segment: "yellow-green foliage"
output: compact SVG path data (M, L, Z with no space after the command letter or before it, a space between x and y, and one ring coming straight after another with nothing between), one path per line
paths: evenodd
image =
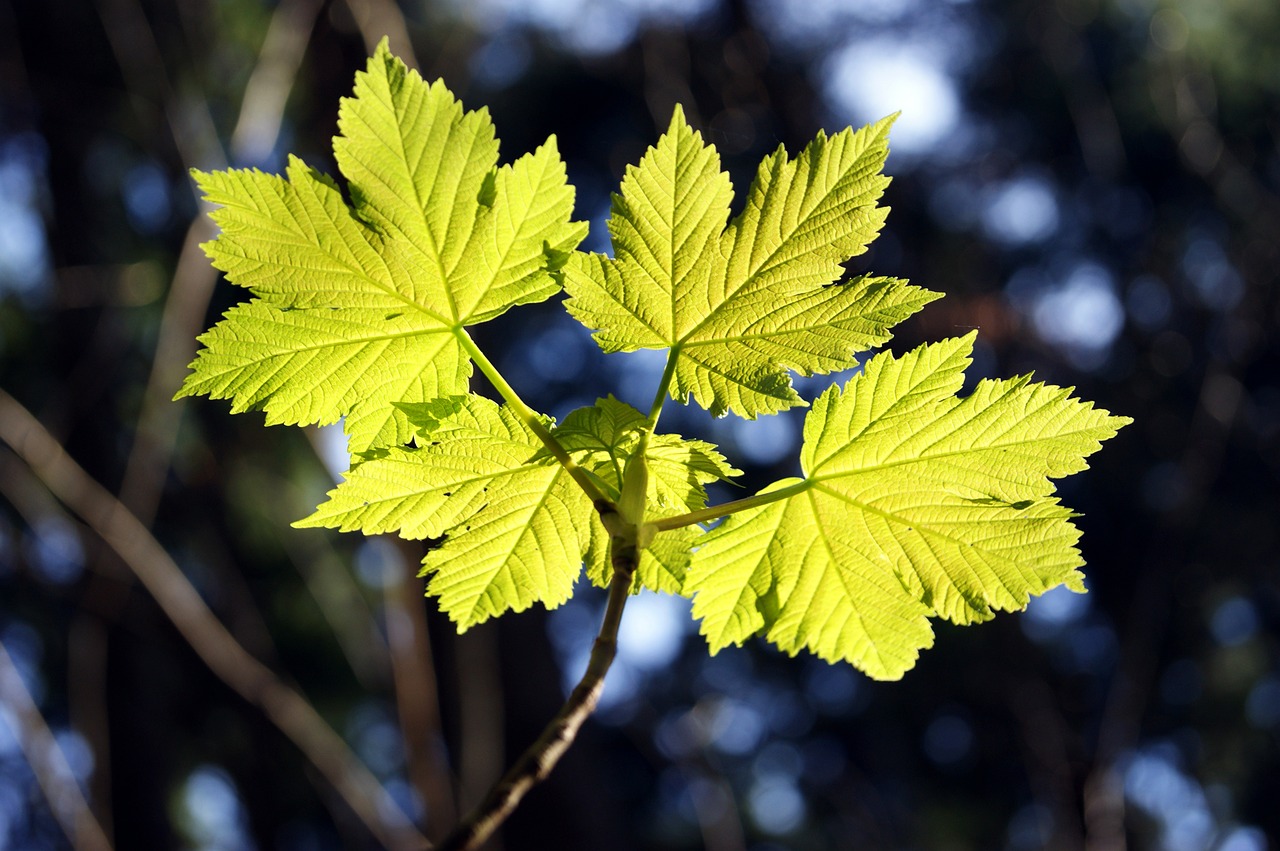
M250 170L195 174L222 233L204 247L218 269L254 294L207 333L182 392L232 400L234 412L261 407L270 423L330 423L344 418L353 467L313 515L298 524L444 540L423 561L429 592L462 630L510 610L565 602L581 572L606 585L612 570L600 508L615 506L641 550L634 587L688 595L713 652L761 633L788 653L806 649L829 661L848 661L875 678L897 679L934 640L929 618L975 623L1060 584L1083 591L1071 511L1056 501L1052 480L1085 469L1085 459L1127 422L1029 378L981 382L969 397L958 397L975 335L928 344L899 358L879 353L850 383L822 394L807 416L801 458L804 478L785 479L724 507L707 507L706 483L738 474L712 444L655 431L667 398L751 418L802 404L789 373L828 373L854 366L857 354L889 341L891 327L940 296L900 280L867 276L841 282L844 262L863 251L885 221L883 168L891 117L857 131L818 135L794 160L781 148L761 163L741 214L730 220L733 188L715 153L675 110L669 129L624 178L609 221L613 257L576 252L586 226L571 221L574 194L553 141L503 167L487 112L466 112L440 81L428 86L382 44L342 105L335 151L351 204L335 183L292 158L285 178ZM573 412L560 425L528 408L472 341L466 329L516 305L546 299L564 287L567 306L608 352L665 349L668 362L647 415L611 397ZM506 405L468 393L473 367L483 371Z

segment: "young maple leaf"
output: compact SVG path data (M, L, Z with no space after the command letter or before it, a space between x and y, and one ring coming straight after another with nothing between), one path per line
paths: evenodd
M352 468L313 515L294 524L299 527L324 526L373 534L396 532L406 539L446 538L443 545L427 553L423 573L432 576L427 591L463 630L509 610L523 611L536 601L553 608L569 598L592 539L592 525L600 525L592 502L571 479L566 469L547 453L535 432L508 408L474 395L437 399L406 414L420 431L419 447L392 447Z
M295 524L300 527L329 527L372 534L395 532L408 539L446 537L443 545L429 552L424 562L424 574L432 576L427 591L463 630L508 610L521 611L537 601L551 609L568 599L585 560L595 581L600 582L608 543L594 505L529 426L509 409L475 395L444 398L403 408L418 434L418 447L389 447L350 470L313 515ZM634 447L645 419L639 412L611 398L573 412L552 433L608 495L616 498L620 464ZM709 444L661 434L649 444L651 501L659 515L679 513L706 505L705 482L737 473ZM636 586L679 593L695 528L662 532L640 557Z
M875 206L889 180L881 174L891 117L855 132L849 128L830 137L820 133L794 161L780 148L761 163L743 212L729 223L732 188L713 147L705 146L677 106L668 131L625 176L609 222L616 257L576 253L564 269L567 309L591 329L605 352L669 347L674 365L673 397L684 402L692 395L715 415L728 411L750 417L804 404L792 387L789 370L813 375L850 367L853 354L888 341L890 327L941 295L893 279L862 277L838 286L843 262L863 252L883 224L887 209Z
M806 648L827 661L846 660L877 679L896 679L914 665L919 650L932 645L931 615L961 624L990 619L994 610L1021 609L1031 596L1060 585L1083 592L1074 515L1055 498L1052 480L1086 469L1085 458L1130 421L1069 397L1071 390L1030 382L1029 377L981 381L970 396L957 398L976 333L924 346L898 359L887 353L876 356L842 389L833 386L817 400L806 418L801 456L804 479L784 479L763 490L777 500L733 515L704 537L690 568L684 592L694 595L693 612L713 651L760 633L790 654Z
M467 113L440 81L430 85L390 53L385 39L356 81L354 98L342 99L335 153L353 202L348 207L335 183L290 157L286 179L249 169L194 174L208 201L221 206L212 215L222 233L204 248L216 267L257 297L233 309L199 340L204 344L178 396L201 394L233 400L233 412L262 407L270 424L332 423L343 416L352 454L408 441L413 431L397 404L466 392L471 368L465 327L491 319L517 304L543 300L560 289L551 273L584 237L587 225L570 221L574 196L552 137L535 152L499 169L497 140L486 109Z

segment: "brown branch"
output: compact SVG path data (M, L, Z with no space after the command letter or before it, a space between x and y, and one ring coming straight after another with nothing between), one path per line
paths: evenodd
M216 228L205 212L198 212L188 229L176 266L163 310L155 352L119 496L122 502L148 526L153 519L170 465L185 401L171 402L196 351L196 343L218 276L199 246L216 235ZM231 145L234 158L255 162L265 157L276 144L287 99L293 88L321 3L317 0L283 0L274 11L257 62L244 91ZM165 95L164 111L172 129L178 127L177 104L166 81L163 64L144 13L134 5L113 1L125 15L121 20L103 18L122 68L130 79L160 86ZM174 129L175 142L186 168L209 168L209 158L199 159L196 154L217 152L216 164L225 165L225 157L210 120L197 126L208 133L194 145ZM132 43L153 46L139 52L126 49ZM197 102L207 104L203 96Z
M1074 125L1082 161L1091 174L1112 180L1127 165L1123 136L1113 102L1102 81L1097 64L1092 57L1080 28L1066 18L1057 7L1048 6L1040 11L1043 17L1038 41L1043 57L1060 82L1058 91L1063 96Z
M158 339L123 478L119 493L120 500L148 526L153 520L162 495L186 402L171 402L196 352L196 336L200 331L218 276L199 246L216 235L216 229L207 215L199 214L189 225L177 262L158 328Z
M287 102L295 83L322 4L321 0L283 0L275 9L262 44L257 63L244 89L240 113L231 137L232 156L240 163L260 163L270 155L278 139Z
M301 750L384 847L395 849L422 849L430 846L375 778L305 698L244 649L213 614L173 560L142 523L74 461L31 413L0 389L0 440L8 444L55 496L90 526L127 564L191 646L217 676L249 702L259 706L269 718Z
M585 673L561 709L534 742L491 789L486 798L439 846L439 851L471 851L479 847L512 812L531 788L547 777L574 740L583 723L596 707L604 686L604 678L616 655L617 638L621 617L630 592L639 557L633 534L629 540L615 533L611 538L610 549L613 571L604 618L593 646ZM612 513L612 508L603 508L602 513Z
M82 585L67 633L67 703L71 726L83 736L92 750L95 769L88 780L87 797L100 827L109 843L112 838L112 789L110 781L110 748L106 700L107 648L104 609L119 608L103 601L121 599L131 582L131 576L123 571L108 573L117 564L94 559L87 562L91 570L104 571L95 573ZM0 447L0 496L15 509L28 528L39 528L43 522L55 521L75 530L82 539L91 538L90 533L51 496L25 463L6 448Z
M366 52L372 56L383 36L388 39L391 51L411 69L419 68L406 20L395 0L346 0L346 4L365 44Z
M1223 474L1223 458L1239 409L1240 368L1213 354L1203 369L1198 402L1186 433L1179 468L1187 484L1187 498L1174 510L1163 514L1146 546L1121 637L1120 652L1099 722L1094 759L1082 789L1087 851L1123 851L1127 848L1126 821L1127 800L1119 764L1121 755L1138 743L1154 691L1160 663L1160 649L1174 611L1168 565L1179 562L1214 490L1215 480ZM1280 209L1276 195L1252 177L1218 128L1211 97L1205 104L1185 82L1198 68L1181 52L1166 52L1162 70L1153 77L1151 88L1157 113L1190 173L1198 176L1215 192L1221 208L1237 216L1252 239L1270 240L1280 225ZM1233 312L1234 317L1268 315L1274 306L1273 289L1252 283ZM1233 399L1224 409L1210 400L1227 387Z
M109 632L107 621L88 607L95 603L94 597L122 597L123 586L101 576L93 576L85 585L85 591L78 602L78 607L67 629L66 676L69 725L85 738L93 755L94 769L87 781L86 794L104 833L110 841L114 832L113 789L107 774L111 771L112 744L107 703Z
M94 816L78 786L72 770L32 697L4 644L0 641L0 702L12 709L18 728L14 732L30 766L49 804L51 811L76 851L110 851L111 845L102 827Z
M1085 847L1082 814L1079 810L1073 765L1073 739L1070 727L1055 701L1055 696L1046 682L1033 676L1007 680L1002 691L1012 696L1009 709L1017 723L1028 781L1034 797L1049 812L1053 833L1044 839L1044 851L1066 851Z
M428 836L434 838L442 834L435 826L451 824L457 817L449 770L443 746L438 689L421 581L410 567L415 561L411 542L396 538L396 557L385 566L384 606L388 648L394 682L394 694L405 750L406 772L426 807Z
M218 276L198 246L215 234L211 221L201 211L190 224L166 296L151 367L118 495L121 502L146 525L150 525L160 501L186 403L170 402L196 349L195 337L203 322ZM225 165L226 157L208 112L208 97L194 96L179 101L168 83L158 43L139 4L101 0L99 8L105 30L130 88L144 98L151 91L161 104L177 150L185 167ZM276 9L257 64L242 99L240 116L232 142L233 151L242 159L247 144L253 153L274 146L285 104L318 12L319 0L283 0ZM83 721L99 767L92 781L105 828L110 833L109 806L111 795L107 725L106 677L99 668L70 677L71 714ZM81 610L72 622L70 636L105 657L110 633L94 615ZM103 597L104 580L95 576L88 584L86 594ZM70 655L72 673L85 666L81 654ZM126 595L120 588L110 588L104 595L122 602Z
M458 813L467 813L483 800L494 778L502 775L505 764L506 742L504 691L497 638L492 630L472 630L451 641L457 670L466 674L459 677L454 697L455 709L459 721L457 766Z
M181 160L187 165L225 163L226 159L207 98L200 96L179 95L171 83L159 41L139 0L97 0L96 5L103 28L122 73L125 85L136 105L155 105L168 123L172 140Z

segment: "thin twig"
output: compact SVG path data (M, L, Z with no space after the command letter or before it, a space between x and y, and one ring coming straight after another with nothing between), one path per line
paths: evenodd
M605 614L584 674L561 709L535 741L492 788L486 798L439 846L439 851L470 851L479 847L510 814L529 790L548 775L572 743L585 720L594 711L604 687L604 678L616 655L618 631L622 614L629 595L639 556L635 543L614 534L611 539L610 550L613 571Z
M209 216L199 211L187 231L163 310L155 352L119 497L145 524L150 526L168 473L185 401L171 401L196 351L196 337L201 328L218 276L199 246L217 234ZM238 120L231 140L232 156L238 161L258 162L266 157L276 144L287 98L291 92L320 7L318 0L286 0L275 9L257 62L244 91ZM131 30L120 32L121 24L105 20L122 68L131 79L144 79L166 92L164 108L172 128L180 124L172 113L176 107L157 51L142 50L140 58L124 47L130 39L154 45L156 40L142 11L130 7ZM199 140L195 147L179 138L175 129L175 140L186 168L226 165L217 134ZM193 158L197 152L218 152L215 162ZM212 132L211 122L197 125Z
M457 817L449 770L443 747L438 689L421 581L410 567L414 562L412 544L397 538L395 556L384 568L384 605L387 642L394 681L394 693L399 721L405 746L406 773L425 804L427 816L426 827L429 838L444 834L435 826L454 823Z
M1066 851L1085 847L1083 815L1079 810L1073 767L1076 747L1071 728L1055 701L1055 696L1048 683L1038 677L1023 674L1004 682L1003 692L1010 695L1009 710L1017 723L1028 781L1035 801L1045 809L1052 828L1048 835L1041 837L1044 851Z
M191 646L217 676L248 701L258 706L295 744L329 782L382 845L395 849L421 849L431 847L376 779L305 698L244 649L213 614L173 560L137 518L80 467L32 415L7 393L0 389L0 438L17 453L55 496L86 522L129 566Z
M200 214L190 223L179 255L159 326L159 336L138 419L118 498L146 525L152 524L162 494L185 403L171 401L196 351L196 339L217 280L217 271L210 265L199 246L217 233L208 216Z
M368 54L372 56L383 36L388 39L390 50L412 69L419 68L405 17L394 0L346 0L346 4L362 37Z
M199 212L188 228L164 305L151 367L118 495L123 504L148 527L156 516L186 402L170 402L195 351L195 337L203 322L218 276L198 246L215 234L209 217ZM226 155L209 116L208 97L201 95L179 100L170 86L155 34L139 4L104 0L99 5L103 25L136 102L144 102L150 92L161 105L184 167L226 165ZM284 0L275 11L258 62L244 94L232 147L237 159L244 159L246 144L258 146L250 152L270 151L276 142L284 107L318 12L319 0ZM83 721L100 769L93 777L95 803L100 807L105 830L110 831L111 776L105 675L99 668L93 676L73 676L69 698L72 716ZM95 615L82 610L75 616L70 631L71 638L91 642L96 653L105 657L110 633ZM86 595L103 596L104 581L96 576L86 585ZM123 601L122 589L111 588L105 596ZM70 664L83 666L83 660L72 653Z
M246 84L242 99L240 114L231 136L232 157L238 164L260 164L270 156L278 140L286 105L295 83L319 13L323 4L318 0L283 0L274 11L261 47L257 63Z
M159 42L140 0L97 0L96 4L102 26L122 73L125 85L134 103L159 107L169 126L171 138L183 164L226 164L227 156L221 145L208 98L188 91L179 94L170 81Z
M67 701L69 726L80 734L89 745L93 758L94 769L86 782L85 792L102 829L110 842L113 838L113 790L109 781L102 776L111 770L112 745L106 699L109 674L109 657L108 624L102 616L88 607L104 596L110 599L127 597L123 585L95 574L85 583L66 633L67 649Z
M10 707L19 729L13 731L48 802L51 811L76 851L110 851L111 845L78 786L73 772L31 695L4 644L0 641L0 702Z
M493 630L477 629L458 636L452 641L456 670L466 674L458 677L454 705L458 721L458 750L456 764L458 783L458 813L465 813L477 806L484 798L495 777L501 776L505 766L506 742L505 698L497 637Z

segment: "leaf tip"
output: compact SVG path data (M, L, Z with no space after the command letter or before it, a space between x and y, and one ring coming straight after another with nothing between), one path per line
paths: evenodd
M295 520L290 523L291 528L300 529L323 528L327 527L332 528L332 522L326 522L321 515L320 511L324 504L316 508L313 512L305 517ZM330 501L338 491L334 490L329 492Z

